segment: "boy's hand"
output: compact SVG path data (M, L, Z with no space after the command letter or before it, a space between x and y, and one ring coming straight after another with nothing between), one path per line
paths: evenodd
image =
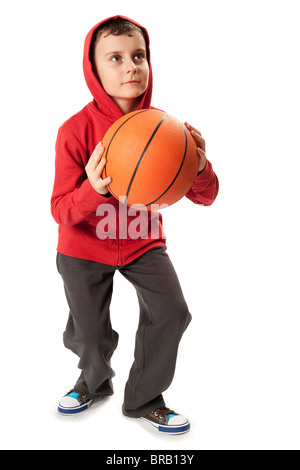
M102 142L99 142L95 148L85 168L87 175L91 185L99 194L104 195L108 193L106 187L111 181L111 177L108 177L102 180L101 175L103 170L106 163L106 159L101 157L104 151L104 147L102 146Z
M205 169L206 164L205 141L200 132L195 128L186 122L185 121L185 126L187 127L195 141L197 146L197 151L200 158L198 173Z

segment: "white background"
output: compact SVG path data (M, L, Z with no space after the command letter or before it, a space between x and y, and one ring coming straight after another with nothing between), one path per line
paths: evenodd
M116 0L112 2L88 0L19 1L1 2L1 168L1 449L107 449L299 449L299 326L299 129L300 90L299 50L300 37L298 1L255 0L157 1L149 2ZM113 327L120 335L119 346L113 357L115 395L80 416L67 419L56 413L57 402L73 385L78 375L78 358L63 347L62 338L68 313L62 282L55 266L57 227L49 212L54 173L54 147L58 126L92 99L82 73L82 50L86 34L98 21L114 14L124 14L145 25L150 33L154 75L153 105L165 110L198 128L206 140L207 155L220 179L220 193L213 206L206 208L195 205L185 198L163 212L169 254L177 271L193 320L181 343L175 379L165 394L167 405L191 419L191 432L182 436L160 436L140 422L122 416L121 409L124 387L133 358L134 337L138 319L138 305L134 288L117 273L111 310Z

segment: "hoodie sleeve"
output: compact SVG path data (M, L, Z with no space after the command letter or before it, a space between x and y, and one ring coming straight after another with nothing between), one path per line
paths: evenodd
M58 132L55 149L56 153L55 158L55 178L52 196L51 197L51 213L56 222L61 225L70 226L80 223L89 215L97 209L98 205L108 199L101 195L94 190L87 178L85 170L85 161L87 161L86 151L85 151L73 132L67 129L62 126Z
M217 197L219 189L219 182L217 177L213 170L211 163L207 160L206 166L202 172L197 175L196 179L191 188L186 195L186 197L196 204L207 206L211 205Z

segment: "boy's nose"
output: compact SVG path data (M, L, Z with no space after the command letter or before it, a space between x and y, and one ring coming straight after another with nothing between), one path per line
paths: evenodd
M126 68L126 72L128 73L132 72L136 72L137 68L136 64L132 61L128 61L125 66Z

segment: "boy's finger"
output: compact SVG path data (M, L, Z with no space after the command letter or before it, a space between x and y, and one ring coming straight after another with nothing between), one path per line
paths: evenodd
M196 137L199 141L204 142L205 142L205 140L199 133L195 131L191 131L192 136Z
M201 132L189 124L189 123L186 122L184 123L187 128L191 131L193 131L197 132L200 136L202 135Z
M103 170L105 166L106 162L106 159L104 158L103 157L97 166L95 170L95 171L97 178L101 178L102 176ZM110 178L109 176L108 178Z
M103 156L99 162L98 162L96 166L95 171L100 174L100 172L101 174L106 163L106 160Z
M204 138L199 134L194 131L191 131L191 135L194 137L197 142L197 143L201 149L205 151L205 148L206 146Z
M111 177L110 177L108 177L102 180L102 181L105 187L106 186L110 183L111 183L112 179Z
M200 157L201 156L202 156L206 158L206 154L205 151L198 147L197 150L197 151Z
M95 161L99 160L104 151L104 146L103 148L102 142L99 142L95 148L92 154L92 157L94 161Z

